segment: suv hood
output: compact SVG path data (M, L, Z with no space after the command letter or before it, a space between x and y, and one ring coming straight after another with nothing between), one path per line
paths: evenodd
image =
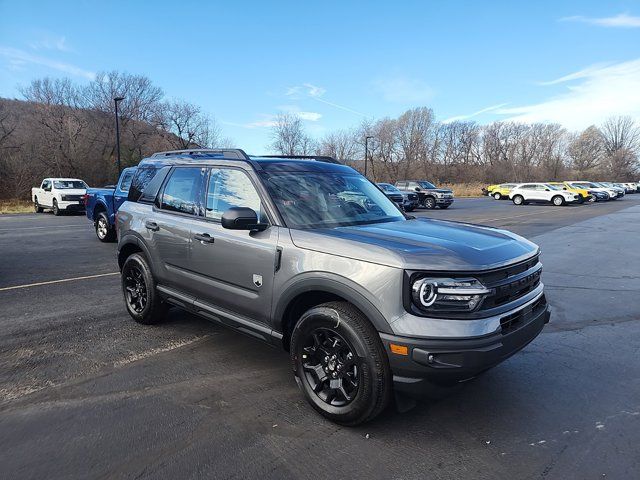
M450 271L474 271L491 269L522 260L535 254L538 250L538 246L513 233L503 230L463 223L426 219L409 220L368 225L308 230L290 230L293 243L300 248L405 269Z

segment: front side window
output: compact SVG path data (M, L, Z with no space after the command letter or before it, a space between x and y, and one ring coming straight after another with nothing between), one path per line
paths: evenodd
M45 180L42 185L42 189L46 190L49 189L50 189L51 183L49 180Z
M163 192L160 209L195 215L198 210L198 198L199 198L202 173L201 169L197 167L181 167L174 170L168 180Z
M248 207L255 211L260 222L266 222L266 220L259 195L249 177L243 172L237 169L219 168L212 168L210 175L207 193L206 210L206 217L215 220L220 220L225 211L233 207Z
M264 183L289 228L322 228L379 223L404 220L405 218L392 201L363 176L355 172L281 172L270 174L264 174Z

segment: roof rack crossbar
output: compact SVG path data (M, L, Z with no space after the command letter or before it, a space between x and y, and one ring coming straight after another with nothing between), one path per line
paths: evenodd
M254 157L258 158L273 158L292 159L296 159L313 160L321 162L337 164L341 164L341 162L334 158L330 156L312 155L263 155Z
M248 155L241 149L213 149L193 148L195 149L190 149L167 151L153 153L152 158L179 156L192 156L212 154L222 155L227 158L243 160L249 161L250 159Z

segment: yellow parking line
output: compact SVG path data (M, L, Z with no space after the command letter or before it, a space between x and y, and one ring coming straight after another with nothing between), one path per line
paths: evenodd
M119 272L114 272L110 273L100 274L77 277L55 280L28 284L5 287L0 288L0 291L5 291L17 289L28 288L38 286L54 284L74 281L104 277L108 276L119 275Z

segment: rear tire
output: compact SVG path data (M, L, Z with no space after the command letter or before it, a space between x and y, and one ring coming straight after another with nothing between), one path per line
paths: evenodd
M97 217L95 223L95 228L96 234L98 238L101 242L109 243L115 241L116 237L116 233L110 224L108 220L107 214L104 212L100 212Z
M34 200L34 209L35 213L42 213L44 210L44 208L39 205L37 197L35 197Z
M388 359L378 333L361 312L347 302L330 302L312 308L305 313L294 327L291 340L291 360L296 380L306 399L314 409L329 420L344 425L353 426L369 421L381 413L389 403L392 391L392 376Z
M139 253L135 253L128 257L123 266L121 274L121 283L127 310L130 315L136 322L147 325L159 323L164 317L169 306L163 302L156 289L155 281L152 274L151 270L145 257Z
M524 197L521 195L515 195L512 200L514 204L519 206L524 204Z
M53 201L52 210L54 215L56 216L60 216L62 213L63 212L59 209L56 198Z

